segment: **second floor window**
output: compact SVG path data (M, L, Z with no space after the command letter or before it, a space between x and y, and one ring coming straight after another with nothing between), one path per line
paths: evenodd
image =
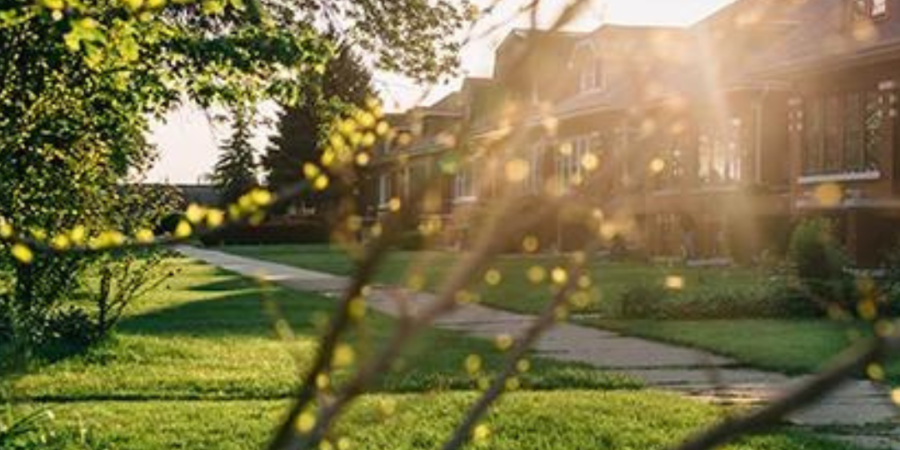
M582 66L579 79L581 92L585 92L602 90L605 85L605 76L603 64L600 58L593 58L584 62Z
M864 20L872 18L876 19L884 17L888 14L888 9L887 0L852 0L852 13L855 20Z

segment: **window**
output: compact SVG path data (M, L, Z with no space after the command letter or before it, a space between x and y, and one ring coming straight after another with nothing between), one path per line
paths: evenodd
M862 20L868 17L868 6L869 0L852 0L852 12L854 20Z
M832 93L825 96L810 99L806 103L802 155L802 167L804 175L838 174L878 170L878 160L884 117L880 94L875 91L854 91L845 93Z
M541 192L543 188L543 165L545 146L544 142L539 142L531 147L529 158L529 169L528 188L530 192L535 193Z
M378 197L379 205L387 205L392 198L391 179L391 174L381 174L379 177L378 193Z
M862 97L859 93L849 93L846 98L846 102L844 110L844 134L843 138L844 166L850 170L863 170L865 157L864 152L865 141L864 126L864 113Z
M472 166L466 165L457 172L454 179L453 193L455 201L470 201L476 198L474 186L474 170Z
M565 192L570 186L582 184L585 180L586 171L583 164L586 155L593 151L592 146L595 142L588 136L580 136L562 144L558 150L559 154L556 159L556 169L558 185L561 192Z
M824 147L824 132L823 134L824 112L823 103L821 99L815 98L808 102L805 118L806 118L803 157L803 169L805 174L816 174L822 172L822 158Z
M743 129L743 125L740 119L734 117L724 130L717 127L709 129L700 135L698 154L699 169L698 173L701 183L708 184L727 184L741 181L742 173Z
M883 138L882 133L883 126L885 119L885 112L881 105L881 97L879 93L871 91L866 93L866 97L865 114L863 119L865 131L864 154L864 159L861 166L861 170L866 170L877 171L879 166L880 147Z
M855 20L867 20L871 18L875 19L885 17L888 13L888 9L887 0L852 0L852 15Z
M603 64L600 58L595 57L584 62L580 74L580 91L585 92L601 90L605 87L605 81L603 68Z
M840 171L842 164L842 156L841 127L840 112L841 108L840 99L837 95L832 95L827 97L825 105L824 126L824 151L822 159L822 166L825 172L831 173Z
M662 189L675 187L683 178L684 174L683 153L683 140L681 136L676 136L666 143L661 153L661 158L664 163L663 170L659 175L657 188Z

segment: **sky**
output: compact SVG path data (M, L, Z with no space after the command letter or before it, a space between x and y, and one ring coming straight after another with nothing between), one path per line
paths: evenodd
M229 131L227 124L210 124L209 117L216 115L189 105L167 114L166 120L153 125L150 139L159 149L159 159L147 176L147 182L196 183L212 171L218 152L217 147L220 140L227 138ZM486 14L470 34L479 38L469 42L461 54L462 76L440 86L420 86L410 80L390 73L378 72L374 73L374 83L388 110L402 110L418 104L427 104L456 89L464 76L490 77L493 69L493 51L512 28L529 26L530 18L526 16L516 17L516 11L532 0L502 0L490 16ZM590 0L590 4L578 18L566 28L573 31L590 31L605 23L652 25L690 25L735 0ZM569 0L543 0L539 23L540 28L548 26L565 6ZM263 151L271 130L263 128L258 130L253 144L259 152ZM274 116L275 108L263 106L263 115ZM474 0L478 5L487 6L496 0Z

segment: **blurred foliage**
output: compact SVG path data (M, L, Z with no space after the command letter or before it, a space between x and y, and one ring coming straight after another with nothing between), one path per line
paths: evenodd
M0 344L11 344L14 353L24 358L36 350L50 350L55 353L75 350L106 336L126 306L154 283L157 278L155 268L163 262L154 250L125 250L104 254L63 253L59 254L39 252L29 264L22 263L5 254L0 255L0 271L7 275L0 279ZM162 187L130 185L118 187L110 196L109 202L103 210L104 219L108 226L126 233L139 235L143 232L152 236L151 230L164 216L177 207L178 200L173 191ZM89 301L85 304L72 304L79 292L87 295Z
M267 98L292 106L319 84L334 49L323 28L350 35L381 58L399 63L404 72L422 78L435 78L453 67L456 45L453 35L473 13L467 2L400 0L343 1L324 4L304 0L282 1L204 0L200 1L132 0L117 2L66 0L0 0L0 135L0 236L6 251L0 253L0 339L28 348L46 341L53 333L49 326L56 321L75 333L84 312L60 312L59 308L85 280L86 271L99 265L102 294L95 298L109 300L136 282L133 262L146 257L118 253L110 259L87 257L77 252L61 253L72 246L115 247L132 237L139 242L150 241L162 215L173 210L130 200L128 190L155 159L155 148L145 140L152 119L189 100L202 106L223 105L232 108L249 108ZM48 243L48 249L36 249L6 240L11 237ZM190 234L190 226L177 224L174 235ZM222 223L220 212L209 218L209 223Z
M646 284L629 287L617 301L618 305L609 314L616 318L635 319L690 320L788 318L815 317L823 313L803 293L790 287L783 278L764 280L756 285L735 287L731 289L706 289L676 290L668 289L659 284Z
M819 302L838 305L849 311L855 310L857 295L855 291L854 276L846 271L851 261L835 238L834 225L826 219L814 218L800 222L793 231L790 241L788 255L799 281L812 297Z

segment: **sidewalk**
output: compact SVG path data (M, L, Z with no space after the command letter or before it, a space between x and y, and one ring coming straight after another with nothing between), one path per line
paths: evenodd
M540 355L560 360L580 362L641 379L649 386L678 392L705 400L732 403L763 403L795 384L803 381L805 377L791 377L778 373L746 368L732 360L703 351L624 336L605 330L566 323L558 325L545 334L534 350ZM849 380L842 388L815 406L790 418L791 423L805 427L836 426L852 427L893 422L898 411L891 401L888 389L863 380ZM178 251L189 257L247 276L263 279L294 290L319 292L331 296L338 295L348 280L337 276L194 247L179 247ZM473 304L462 305L452 314L442 317L435 325L441 328L456 330L475 336L493 339L499 334L515 335L528 327L534 317ZM396 288L379 288L372 294L370 304L371 308L390 315L397 315ZM874 446L900 448L900 438L873 436L850 436L858 442L868 438ZM411 294L411 305L424 305L435 299L431 294Z

